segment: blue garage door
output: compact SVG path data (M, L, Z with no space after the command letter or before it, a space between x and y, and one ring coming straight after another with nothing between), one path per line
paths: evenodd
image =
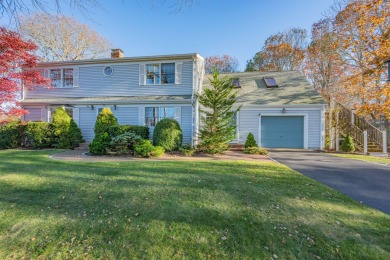
M261 116L261 143L262 147L271 148L303 148L304 146L303 142L304 136L304 116Z

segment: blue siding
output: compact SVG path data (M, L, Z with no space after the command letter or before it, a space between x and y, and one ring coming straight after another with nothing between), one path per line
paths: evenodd
M260 136L259 129L260 129L259 124L259 114L268 115L280 115L282 107L277 109L257 108L250 109L243 107L239 113L239 143L244 144L249 132L252 132L257 142L260 143L259 136ZM287 108L287 114L291 113L294 114L307 114L308 132L308 148L313 149L321 149L321 108L313 109L297 108L291 109Z
M192 107L190 106L182 106L181 111L181 126L183 133L183 145L186 144L191 144L192 142Z
M56 88L50 89L38 88L32 91L26 91L25 98L47 98L70 97L97 97L120 96L147 96L170 95L192 95L193 69L193 61L184 61L182 69L182 79L181 84L159 85L154 86L150 85L139 85L139 63L126 63L114 65L110 65L114 70L113 75L108 77L103 74L103 70L106 65L84 65L79 67L79 87L73 88Z
M26 109L29 113L25 115L24 116L24 121L44 121L44 119L42 117L41 108L26 108Z

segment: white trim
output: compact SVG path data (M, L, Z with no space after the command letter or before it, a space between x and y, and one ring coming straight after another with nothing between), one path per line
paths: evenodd
M265 113L261 113L259 114L258 127L259 125L258 140L259 146L262 147L261 140L261 118L264 116L285 116L283 117L290 116L303 116L304 118L304 129L303 147L304 149L308 149L308 113L297 113L279 114Z
M315 110L321 110L325 107L322 105L315 106L311 105L301 105L297 106L287 105L280 105L276 106L249 106L251 107L245 106L243 107L239 110L246 111L252 111L256 110L256 111L260 109L272 111L280 111L284 108L291 110Z

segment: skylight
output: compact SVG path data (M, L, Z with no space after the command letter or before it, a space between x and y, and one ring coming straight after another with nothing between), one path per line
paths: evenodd
M273 77L265 77L263 78L268 89L269 88L273 88L278 87L278 85L276 81Z

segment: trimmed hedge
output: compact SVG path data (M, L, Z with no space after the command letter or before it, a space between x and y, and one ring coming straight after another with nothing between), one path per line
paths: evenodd
M160 120L156 125L154 129L153 138L153 145L163 147L165 150L170 151L177 150L181 147L182 143L182 130L179 124L176 120L167 118Z
M147 126L143 126L125 125L115 125L109 127L109 133L112 138L125 133L133 133L140 136L144 139L149 139L149 129Z
M23 134L26 126L26 123L16 122L11 122L0 127L0 149L10 149L17 148L21 147Z
M37 149L48 148L52 147L53 128L50 123L44 122L28 122L25 128L25 130L22 139L22 147Z

